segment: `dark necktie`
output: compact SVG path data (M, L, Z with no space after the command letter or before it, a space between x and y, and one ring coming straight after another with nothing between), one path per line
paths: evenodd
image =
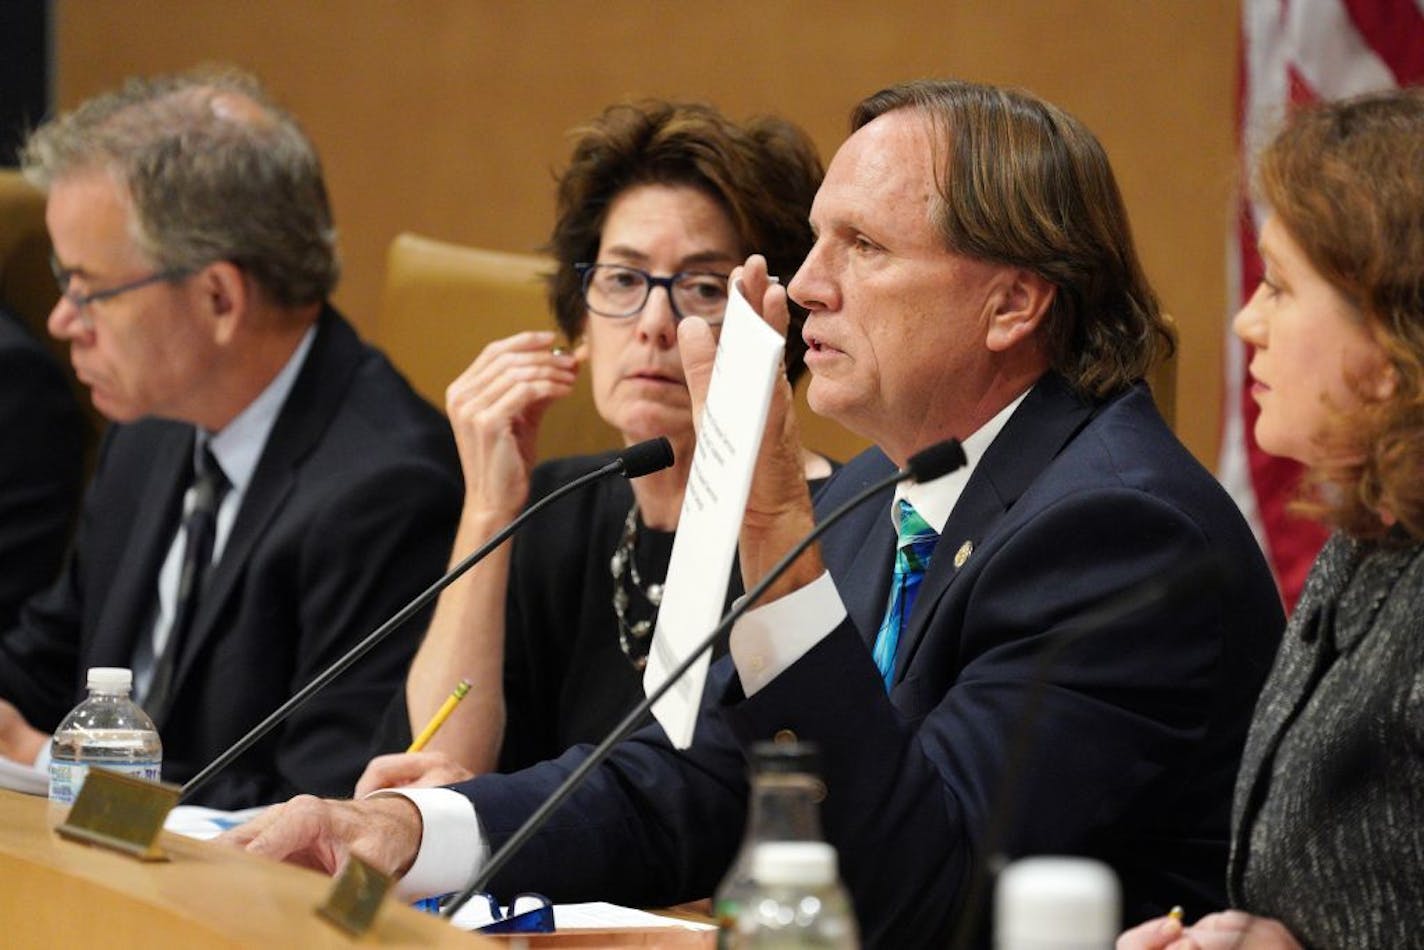
M873 656L888 691L893 681L896 654L901 633L910 616L922 580L939 536L924 520L908 501L901 499L898 503L900 514L896 555L891 585L890 601L873 647Z
M216 529L216 513L230 485L208 445L195 457L192 483L185 498L185 514L183 523L184 547L173 619L163 651L156 659L144 708L155 721L160 724L168 711L177 657L196 615L206 575L211 562Z

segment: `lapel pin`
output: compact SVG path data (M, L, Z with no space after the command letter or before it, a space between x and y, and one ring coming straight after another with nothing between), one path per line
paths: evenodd
M971 540L965 540L957 551L954 557L954 566L957 570L962 567L973 551L973 544Z

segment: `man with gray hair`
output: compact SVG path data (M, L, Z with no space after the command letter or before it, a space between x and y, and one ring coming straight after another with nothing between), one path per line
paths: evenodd
M212 73L132 81L44 125L29 138L22 155L26 176L48 192L46 215L61 296L48 320L51 334L70 343L73 367L111 426L103 442L73 549L59 582L26 605L17 626L0 639L0 752L23 762L44 761L49 733L81 695L86 667L132 667L137 699L160 726L164 779L182 783L440 574L458 510L461 488L453 442L443 421L327 302L339 272L328 200L317 155L297 124L244 74ZM299 791L349 792L362 763L371 731L415 648L419 625L390 639L202 790L199 802L229 809L272 801Z

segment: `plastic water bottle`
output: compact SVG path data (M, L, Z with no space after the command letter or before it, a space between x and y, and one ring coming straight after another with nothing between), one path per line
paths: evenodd
M999 950L1112 950L1121 922L1120 888L1114 872L1106 864L1089 858L1045 856L1024 858L1012 863L1000 874L995 894L995 947Z
M159 736L152 720L129 696L132 684L132 671L122 668L95 667L88 670L87 683L89 696L66 716L53 736L51 748L49 798L56 803L71 804L79 793L90 766L96 765L151 780L160 780L162 752Z
M714 895L713 912L719 925L718 948L753 946L857 946L855 922L836 877L835 852L823 839L818 806L826 791L819 777L818 757L813 744L797 742L763 742L752 748L750 801L747 828L739 854ZM767 899L769 884L757 876L757 860L771 863L770 875L777 877L777 858L757 857L765 846L779 843L812 844L830 855L831 898L839 894L839 907L848 923L849 940L844 943L750 943L751 932L742 926L754 905ZM776 884L776 899L787 896L783 885ZM813 862L825 859L809 858Z
M758 844L753 854L752 873L757 886L742 907L733 936L732 946L762 950L774 948L830 948L845 950L858 947L858 933L846 891L838 879L836 852L828 843L812 841L783 841Z

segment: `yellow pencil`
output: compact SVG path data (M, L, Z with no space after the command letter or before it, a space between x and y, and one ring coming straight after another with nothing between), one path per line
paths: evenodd
M421 751L452 713L457 705L469 692L471 685L468 680L462 679L424 728L408 747L407 752L416 752Z
M1167 916L1179 922L1182 922L1184 915L1184 908L1180 905L1174 905L1169 911Z

